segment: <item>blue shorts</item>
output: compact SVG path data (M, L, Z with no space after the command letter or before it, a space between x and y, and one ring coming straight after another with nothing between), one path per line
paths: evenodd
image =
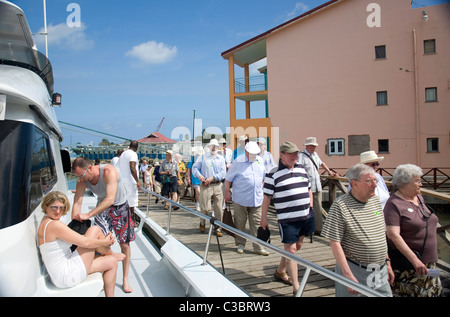
M306 220L297 221L291 222L285 222L283 223L279 222L279 226L282 243L290 244L298 242L302 236L306 236L314 233L315 229L315 219L313 215Z

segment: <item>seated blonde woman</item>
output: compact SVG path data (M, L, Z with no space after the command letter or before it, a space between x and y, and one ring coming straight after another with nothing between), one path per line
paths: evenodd
M101 272L103 276L105 294L107 297L114 296L114 291L118 261L123 260L125 256L120 253L113 253L109 247L115 242L115 238L110 234L105 237L99 227L95 226L90 227L84 235L81 235L69 228L60 218L66 214L70 208L70 204L67 197L63 193L55 191L48 194L44 197L41 204L42 210L45 214L38 228L38 236L41 255L50 277L55 287L64 288L72 287L84 281L87 275L96 272ZM73 244L79 246L73 252L69 249ZM94 255L96 251L103 255L99 256Z

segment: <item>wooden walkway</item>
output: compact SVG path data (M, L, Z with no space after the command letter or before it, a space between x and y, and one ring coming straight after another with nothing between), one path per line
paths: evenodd
M292 287L275 280L273 275L282 257L272 252L269 256L254 255L251 243L247 243L246 248L243 254L237 254L234 238L225 233L223 237L219 238L220 247L222 254L223 264L226 276L253 297L281 297L285 296L292 297ZM208 235L209 223L204 234L199 231L199 218L180 209L172 211L170 233L176 238L200 255L204 255ZM319 236L313 236L312 244L309 237L305 238L302 249L296 253L299 257L334 271L335 261L327 240ZM334 297L334 281L312 271L302 297ZM140 192L140 210L144 212L152 219L166 230L168 221L168 211L164 209L161 203L155 204L155 198L151 197L147 213L147 194ZM208 262L222 272L222 266L216 237L212 236L208 253ZM279 233L275 213L268 213L269 223L271 231L271 244L283 249ZM195 210L195 206L191 199L181 199L181 204ZM299 280L303 275L305 269L299 265Z

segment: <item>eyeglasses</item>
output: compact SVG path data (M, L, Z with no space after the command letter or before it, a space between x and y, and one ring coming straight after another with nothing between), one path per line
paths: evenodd
M84 173L80 176L77 178L81 179L84 178L88 170L88 168L87 168Z
M378 180L376 179L370 179L366 180L356 180L360 182L365 182L366 184L371 185L372 183L377 184L378 182Z
M67 209L66 208L65 206L49 206L49 207L52 211L56 211L55 212L59 210L63 212Z
M373 167L377 167L381 164L377 162L375 162L373 163L368 164L369 166Z

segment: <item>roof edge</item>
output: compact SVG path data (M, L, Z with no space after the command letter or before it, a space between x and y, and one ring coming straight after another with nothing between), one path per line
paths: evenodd
M263 33L244 42L236 46L221 53L221 56L225 59L227 59L227 56L232 52L244 47L265 37L270 34L287 26L297 21L317 12L318 11L343 0L331 0L327 2L304 13L279 25Z

